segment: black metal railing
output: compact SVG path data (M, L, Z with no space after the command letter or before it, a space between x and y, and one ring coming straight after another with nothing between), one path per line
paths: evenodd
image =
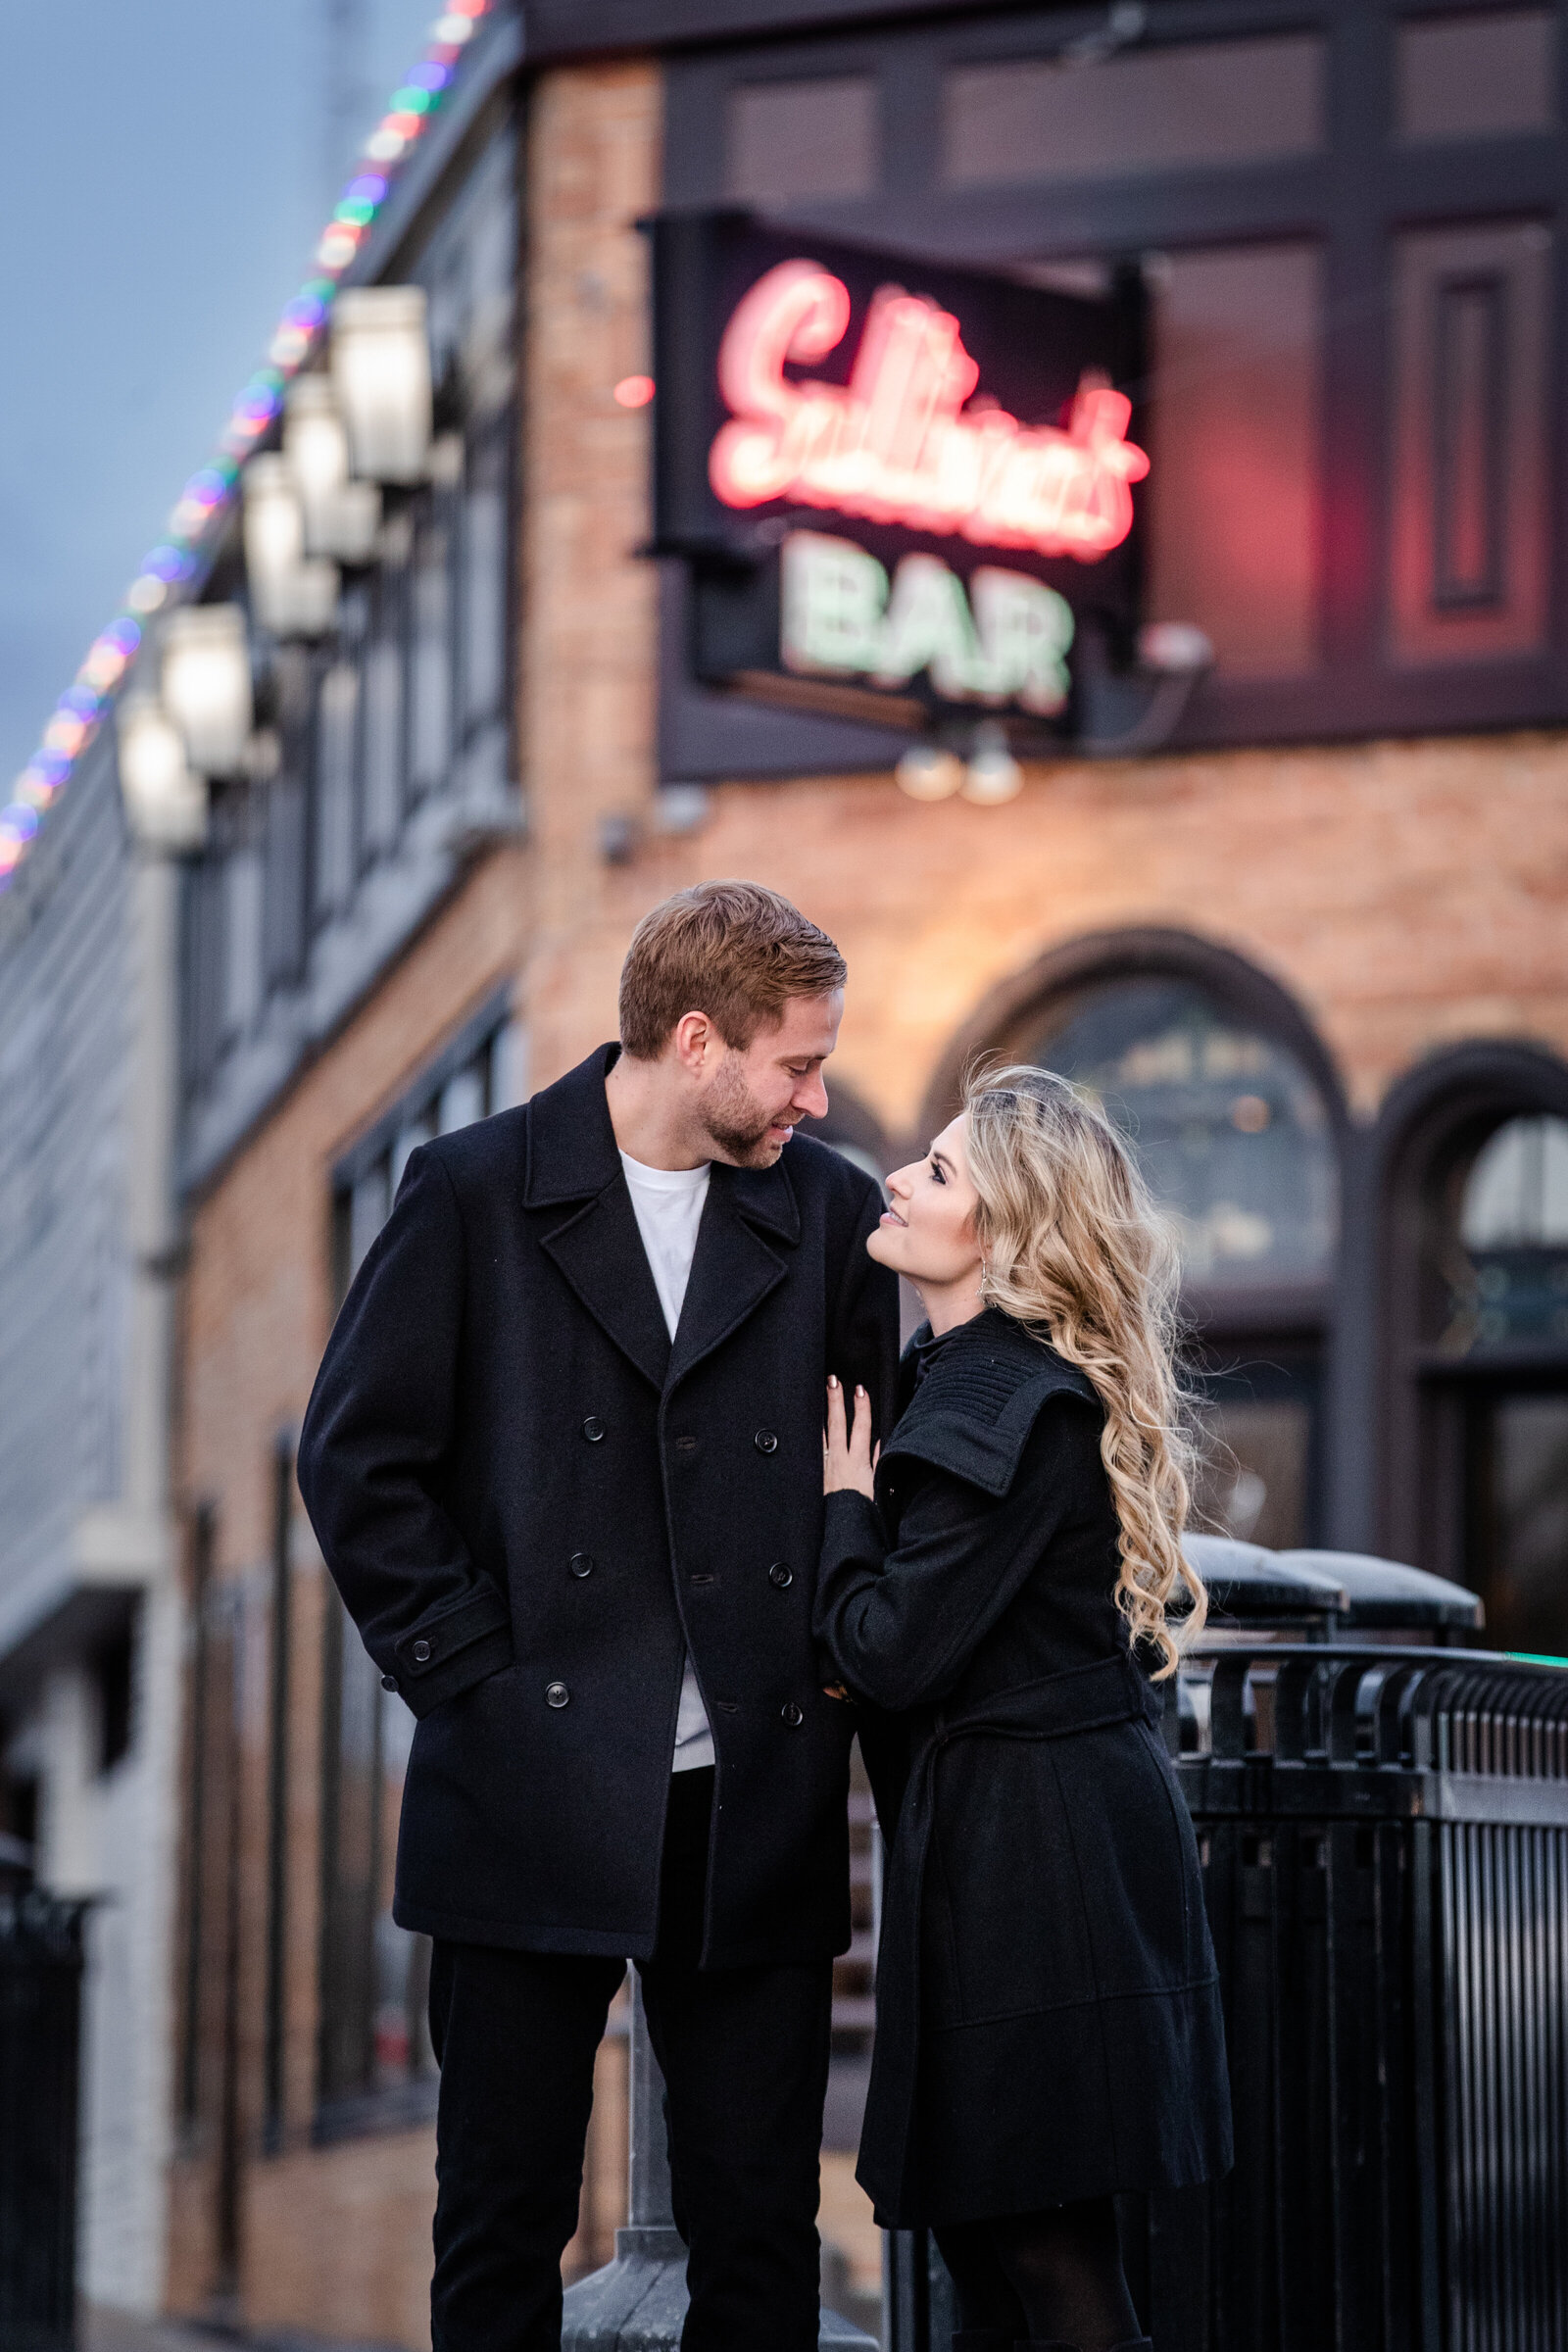
M1552 2352L1568 2344L1568 1671L1471 1652L1274 1644L1230 1648L1184 1671L1185 1704L1168 1699L1165 1730L1200 1838L1208 1910L1224 1985L1238 2145L1234 2174L1205 2191L1129 2201L1122 2217L1141 2305L1160 2352Z
M84 1902L57 1898L26 1886L21 1872L0 1871L0 2352L69 2352L74 2340L79 2018Z

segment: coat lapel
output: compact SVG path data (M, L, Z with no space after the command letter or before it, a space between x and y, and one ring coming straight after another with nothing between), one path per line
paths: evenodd
M741 1169L714 1162L694 1259L667 1372L667 1385L672 1388L740 1327L786 1276L788 1261L781 1250L798 1245L801 1229L798 1205L783 1160L768 1169Z
M541 1239L541 1246L562 1271L587 1310L657 1391L664 1388L671 1352L667 1328L623 1176L619 1168L608 1190Z
M656 1390L663 1390L670 1359L668 1332L621 1169L604 1089L604 1078L617 1048L607 1046L533 1100L529 1114L529 1150L525 1203L533 1211L564 1206L569 1213L540 1234L540 1247L556 1263L589 1313Z
M656 1390L669 1389L731 1336L786 1276L786 1250L799 1245L802 1221L784 1158L765 1170L714 1164L673 1349L623 1175L605 1093L604 1079L619 1049L607 1045L530 1102L525 1204L530 1211L562 1207L569 1213L540 1234L540 1243L594 1319Z

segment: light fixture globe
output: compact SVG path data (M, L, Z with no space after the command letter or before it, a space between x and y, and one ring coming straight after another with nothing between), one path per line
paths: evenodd
M162 700L166 713L179 729L190 764L204 776L230 776L239 770L253 723L252 681L245 613L238 605L227 604L177 608L166 623L162 666Z
M139 694L127 698L120 707L117 722L120 783L127 819L134 838L144 848L173 855L198 850L207 836L208 795L204 779L189 766L184 738L155 698Z
M1022 788L1023 770L1009 751L1005 731L999 722L987 721L976 729L974 744L962 777L961 795L973 805L1000 806L1015 798Z
M332 627L339 582L335 564L306 554L304 512L289 463L282 456L265 452L251 461L244 473L244 551L253 611L260 625L277 636L316 636Z
M286 398L282 449L301 507L307 558L333 558L353 564L370 560L380 522L380 494L372 483L351 481L348 437L331 380L321 373L297 378Z
M432 427L433 401L424 290L415 286L349 288L338 295L333 314L331 378L347 432L352 472L363 478L382 483L411 484L423 480Z
M902 792L917 802L936 802L955 796L964 784L964 763L953 753L935 744L918 743L906 750L897 762L895 775Z

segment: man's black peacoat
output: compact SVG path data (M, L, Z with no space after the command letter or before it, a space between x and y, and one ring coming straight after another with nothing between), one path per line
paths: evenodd
M550 1952L643 1958L654 1948L662 1840L684 1653L689 1646L714 1736L716 1774L704 1959L711 1967L817 1961L849 1942L846 1797L853 1710L823 1694L810 1627L820 1535L822 1391L828 1369L891 1401L897 1361L897 1286L863 1249L882 1204L874 1182L827 1147L797 1137L769 1169L713 1167L677 1336L670 1343L619 1161L604 1088L613 1045L518 1108L450 1135L413 1154L391 1217L355 1279L322 1362L300 1440L299 1482L328 1566L373 1658L418 1718L405 1784L394 1914L403 1926L452 1939Z

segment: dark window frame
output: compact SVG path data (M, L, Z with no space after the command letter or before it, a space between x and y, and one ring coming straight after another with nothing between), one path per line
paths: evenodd
M360 1649L358 1634L336 1592L327 1588L323 1608L319 1780L319 1932L317 1962L318 2027L313 2142L321 2145L424 2120L433 2111L435 2084L421 2019L429 1959L420 1938L411 1951L408 1995L411 2067L402 2080L377 2082L374 1927L388 1839L397 1826L387 1818L385 1722L379 1673ZM513 982L493 986L390 1103L333 1162L329 1192L329 1250L334 1306L341 1302L353 1271L351 1214L356 1187L384 1166L408 1130L434 1112L450 1080L473 1066L480 1072L483 1117L493 1109L496 1040L515 1016ZM368 1765L365 1882L346 1883L340 1862L344 1815L343 1709L351 1673L360 1677L360 1694L372 1709ZM293 1456L287 1455L290 1494ZM386 1209L394 1187L386 1182Z
M1568 1063L1542 1046L1510 1040L1479 1040L1435 1054L1394 1086L1370 1139L1378 1274L1369 1338L1378 1357L1376 1457L1384 1469L1380 1487L1369 1496L1380 1540L1393 1557L1412 1560L1462 1581L1464 1536L1462 1502L1452 1471L1464 1449L1470 1399L1491 1391L1568 1386L1568 1347L1555 1356L1534 1347L1446 1360L1429 1340L1430 1238L1441 1196L1499 1127L1516 1116L1568 1115Z
M937 184L939 79L946 66L1049 55L1105 24L1103 10L1030 10L943 17L877 33L731 43L671 57L666 79L664 203L691 207L723 201L725 95L734 84L872 70L881 75L885 177L872 198L788 206L792 223L983 266L1303 237L1323 245L1325 316L1344 323L1324 336L1321 463L1326 485L1320 537L1319 671L1297 679L1204 680L1173 741L1179 747L1498 728L1568 721L1568 468L1555 456L1568 434L1568 11L1558 6L1557 129L1400 147L1395 132L1395 28L1400 21L1476 14L1476 0L1170 0L1152 27L1158 43L1320 28L1327 44L1325 151L1315 158L1080 183L1045 180L988 189L945 190ZM1541 652L1444 664L1395 664L1390 655L1394 358L1391 313L1396 236L1415 227L1544 219L1553 228L1546 442L1552 461L1546 620ZM830 746L818 721L764 711L732 714L683 677L678 595L665 601L662 680L662 772L668 778L888 765L890 737L839 727Z

